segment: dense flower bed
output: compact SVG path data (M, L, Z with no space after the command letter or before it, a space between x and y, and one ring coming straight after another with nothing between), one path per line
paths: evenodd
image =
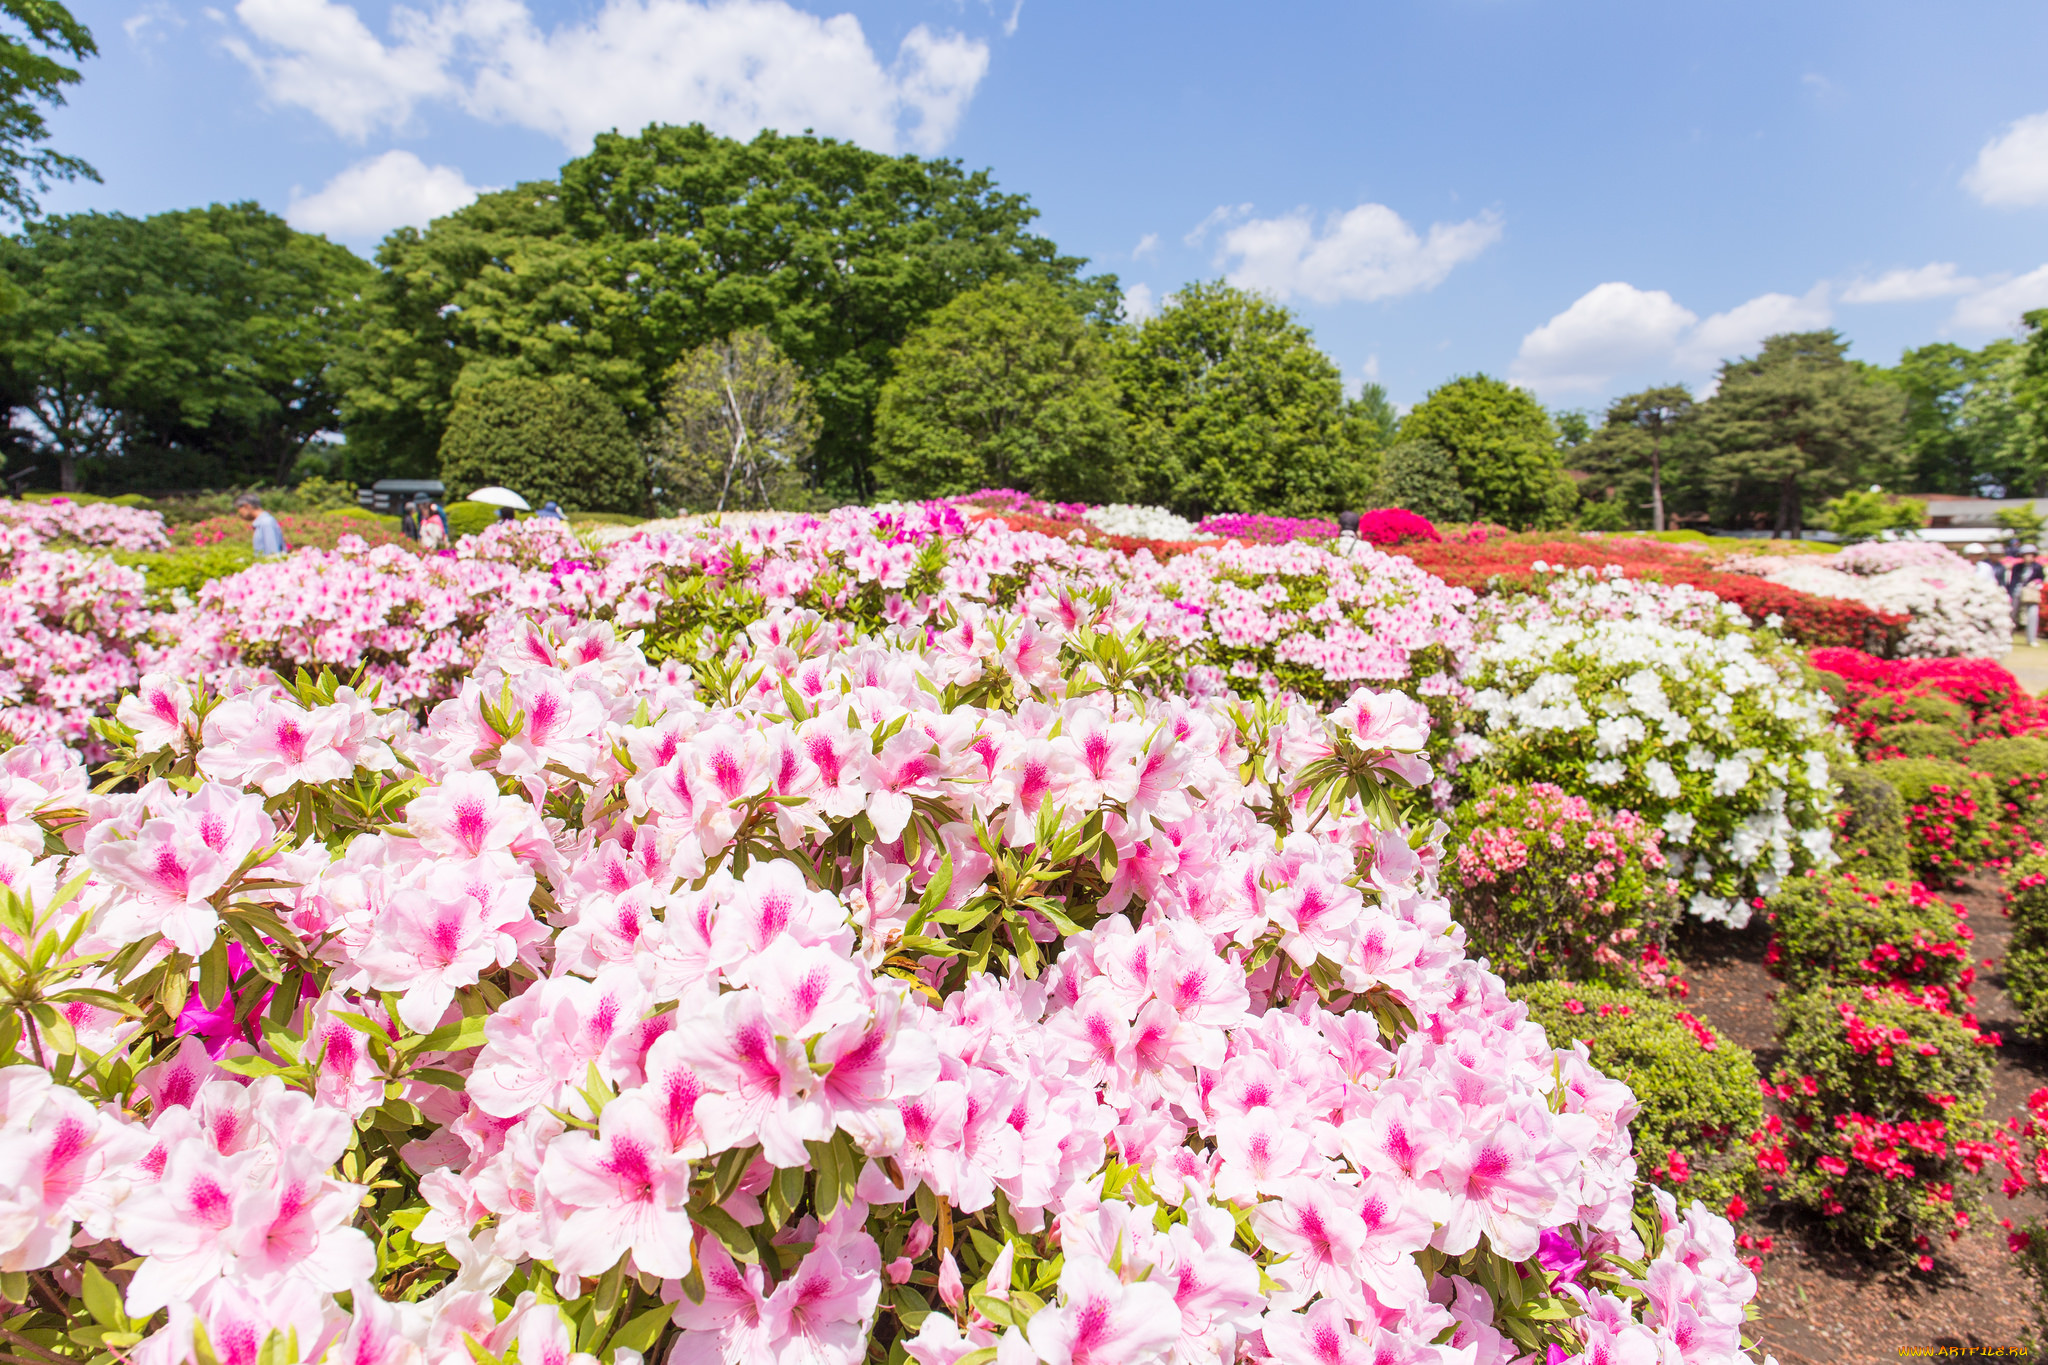
M344 515L274 513L290 549L337 549L344 538L353 537L372 547L396 545L417 550L417 543L404 536L393 519ZM233 515L214 517L180 527L172 539L177 546L206 547L230 542L247 543L252 536L249 525Z
M1326 540L1335 538L1339 529L1335 521L1282 517L1260 514L1229 513L1209 516L1196 529L1204 533L1261 544L1283 544L1295 540Z
M1632 810L1662 830L1673 875L1690 884L1692 914L1740 927L1749 917L1751 900L1799 870L1832 863L1832 766L1842 755L1830 724L1832 702L1804 682L1799 659L1771 632L1752 632L1736 608L1696 589L1628 579L1617 566L1598 577L1589 568L1557 576L1538 594L1488 597L1477 609L1481 638L1468 679L1478 732L1461 743L1476 762L1470 781L1549 782L1605 807Z
M0 1289L30 1308L9 1322L145 1362L500 1359L850 1362L1348 1360L1501 1365L1518 1358L1736 1360L1753 1281L1720 1217L1661 1195L1635 1216L1627 1089L1550 1043L1463 948L1436 883L1439 848L1394 819L1390 789L1428 780L1422 707L1362 690L1334 710L1148 694L1122 667L1148 644L1104 602L1073 618L966 606L872 631L744 597L651 662L620 629L655 605L620 598L614 625L567 605L626 566L568 570L478 559L559 584L559 599L484 624L481 662L423 725L328 677L285 688L230 669L201 689L152 676L107 733L139 789L91 797L75 757L52 745L12 751L0 857L9 992L33 1003L0 1039L10 1217L0 1224ZM743 558L773 565L773 533L695 546L740 581ZM911 575L935 541L886 544L869 529L858 551Z
M31 531L40 542L71 542L85 546L135 552L160 550L169 543L162 515L113 503L79 503L59 496L46 503L0 498L0 522Z
M1482 590L1505 592L1526 591L1546 581L1558 569L1619 567L1629 577L1697 588L1738 607L1756 623L1772 622L1791 639L1813 646L1833 645L1886 648L1900 635L1910 619L1901 612L1879 611L1849 598L1819 596L1752 575L1721 572L1710 567L1697 552L1659 542L1633 539L1538 542L1495 539L1478 541L1406 546L1399 552L1447 582Z
M2004 591L1976 573L1971 563L1942 546L1926 543L1901 543L1851 548L1834 557L1766 557L1731 561L1726 567L1816 596L1857 601L1878 613L1911 617L1897 641L1897 653L1910 657L1970 657L2003 655L2011 645L2010 603ZM1855 640L1819 641L1813 643L1857 645Z
M1963 737L1970 739L2048 733L2048 711L2004 666L1989 658L1884 660L1851 648L1820 648L1809 654L1814 667L1842 677L1848 697L1839 719L1858 741L1873 737L1877 726L1902 718L1899 699L1932 693L1947 697L1965 709Z
M0 606L0 737L0 743L48 738L84 745L92 718L104 713L121 690L135 685L137 647L153 618L141 607L145 578L99 555L72 549L48 550L25 524L0 530L0 579L8 587Z

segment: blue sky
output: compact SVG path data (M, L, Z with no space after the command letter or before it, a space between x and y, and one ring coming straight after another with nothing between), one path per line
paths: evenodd
M1705 382L1717 361L1785 328L1837 325L1871 361L1938 338L1981 344L2048 299L2048 6L1993 3L1942 9L1886 3L1664 5L1455 0L1432 3L1248 5L972 0L790 5L778 0L411 0L86 0L77 7L103 48L53 122L58 147L94 162L106 183L59 187L45 207L147 212L249 197L367 253L385 228L450 210L479 188L548 176L601 128L698 119L735 136L809 126L878 146L955 156L1033 199L1049 236L1123 279L1137 309L1193 279L1225 276L1272 293L1297 310L1354 385L1373 375L1404 405L1456 373L1512 375L1556 406L1588 406L1648 382Z

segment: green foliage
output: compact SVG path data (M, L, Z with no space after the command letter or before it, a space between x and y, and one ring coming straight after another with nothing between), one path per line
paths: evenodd
M1918 988L1938 986L1955 991L1972 963L1959 909L1940 900L1918 885L1878 880L1852 872L1815 874L1787 880L1768 902L1767 915L1776 933L1770 957L1774 971L1797 991L1824 985L1855 987L1903 982Z
M1699 412L1702 434L1712 451L1706 476L1730 516L1770 516L1779 533L1796 535L1805 527L1807 508L1852 486L1892 482L1903 470L1904 456L1899 432L1905 402L1896 387L1846 360L1846 343L1832 330L1770 336L1757 356L1723 362L1717 394Z
M808 501L804 486L819 428L810 388L794 365L761 329L750 329L691 351L672 368L663 389L660 418L645 448L650 473L661 507L717 511L801 508Z
M2011 537L2024 543L2038 544L2048 529L2048 521L2035 511L2031 505L2024 504L2000 508L1995 514L1996 521Z
M502 519L500 515L501 509L494 505L461 500L445 505L444 509L452 539L480 533Z
M1834 532L1847 544L1874 539L1887 531L1910 530L1925 526L1927 518L1925 505L1917 500L1886 496L1877 486L1866 489L1852 489L1825 503L1818 519L1821 528Z
M1881 727L1900 724L1930 724L1962 733L1972 724L1969 709L1946 693L1934 688L1925 689L1902 693L1887 692L1863 698L1858 707L1858 715Z
M1598 500L1581 502L1577 524L1579 530L1607 533L1621 532L1628 529L1628 519L1622 503L1617 497Z
M31 412L39 453L61 469L67 486L83 480L102 488L244 484L283 480L312 436L338 424L337 391L330 372L337 346L354 323L348 302L372 274L364 262L324 239L295 231L251 202L167 213L139 220L116 214L84 213L32 221L17 238L0 241L0 271L20 293L19 306L0 317L0 350L13 403Z
M1607 409L1602 427L1574 452L1575 464L1589 475L1592 486L1611 488L1610 498L1626 513L1647 507L1649 528L1662 533L1667 527L1666 508L1674 464L1684 465L1696 456L1697 441L1689 439L1696 409L1690 391L1682 384L1651 388L1613 400Z
M636 511L646 505L645 470L639 450L619 409L590 383L570 378L553 380L503 379L467 391L457 403L441 445L441 476L454 496L465 496L476 488L497 485L515 490L536 506L551 498L568 510Z
M116 562L142 571L146 579L145 600L151 607L163 607L175 592L195 594L204 583L239 572L256 562L249 540L243 538L202 546L188 546L164 552L148 553L115 552L111 556Z
M2020 1014L2026 1035L2035 1040L2048 1040L2048 854L2035 854L2016 863L2006 875L2007 911L2012 920L2013 934L2004 959L2004 984Z
M1041 279L995 282L962 294L933 313L893 354L894 373L882 390L875 425L876 481L885 497L951 496L988 488L1014 488L1056 501L1116 502L1130 492L1129 444L1108 342L1082 318L1064 292Z
M0 31L0 206L19 220L32 220L39 211L34 192L46 189L52 181L100 178L86 162L37 145L49 136L42 105L59 106L65 103L62 87L79 82L82 75L59 58L81 60L98 54L91 32L57 0L0 0L0 10L21 32Z
M1127 332L1116 351L1116 369L1127 410L1142 496L1190 517L1231 511L1322 516L1367 504L1377 461L1342 419L1343 401L1340 373L1288 310L1256 294L1217 282L1185 286L1160 312Z
M1402 440L1382 452L1379 483L1374 501L1382 506L1405 508L1439 524L1472 520L1473 506L1458 483L1457 468L1444 448L1424 441Z
M1962 738L1952 729L1942 725L1919 722L1909 722L1878 727L1874 737L1875 746L1884 749L1897 749L1904 757L1922 757L1958 761L1962 755Z
M1717 1034L1710 1026L1650 993L1581 983L1537 982L1512 987L1510 993L1528 1006L1531 1019L1543 1027L1553 1046L1568 1047L1573 1039L1586 1042L1592 1064L1604 1074L1630 1086L1642 1108L1630 1125L1639 1174L1671 1190L1684 1204L1697 1197L1718 1212L1734 1197L1754 1199L1760 1181L1746 1138L1764 1122L1754 1055Z
M873 494L869 465L873 415L893 352L915 326L955 295L991 280L1036 276L1068 289L1085 312L1109 314L1116 296L1114 279L1080 280L1081 262L1027 230L1037 212L1024 197L1000 192L991 177L948 160L886 155L830 139L765 132L743 144L697 126L652 125L634 137L605 132L558 176L485 196L426 228L393 232L377 253L387 273L369 289L365 346L350 362L347 394L350 476L358 479L430 471L457 394L493 377L579 374L607 393L637 421L654 411L664 377L680 355L750 328L763 328L812 384L821 423L815 458L819 485L829 496L865 500Z
M2013 497L2040 492L2041 470L2020 436L2014 389L2024 357L2022 345L2011 338L1998 338L1977 352L1947 341L1904 351L1898 364L1885 374L1904 396L1903 444L1914 489L1966 495L1982 495L1996 491Z
M1430 442L1447 452L1475 517L1521 529L1560 527L1568 523L1577 492L1563 473L1551 420L1540 404L1525 391L1483 374L1458 378L1436 389L1402 420L1402 441Z
M1913 875L1904 804L1895 786L1867 768L1849 768L1838 775L1840 805L1834 848L1842 860L1842 870L1871 882L1906 881Z
M1952 1140L1971 1133L1990 1096L1990 1065L1973 1031L1953 1016L1925 1007L1908 996L1880 990L1870 999L1858 990L1819 988L1790 996L1780 1004L1781 1066L1772 1074L1786 1118L1787 1173L1781 1188L1786 1199L1824 1216L1826 1229L1846 1240L1904 1251L1914 1238L1944 1231L1955 1223L1956 1203L1929 1196L1947 1188L1955 1201L1966 1200L1971 1179ZM1940 1140L1922 1145L1884 1125L1936 1125Z

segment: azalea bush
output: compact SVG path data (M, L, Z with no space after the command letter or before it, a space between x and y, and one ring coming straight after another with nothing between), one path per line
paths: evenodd
M2006 669L1991 658L1884 660L1855 649L1827 648L1813 650L1809 658L1815 667L1840 678L1844 694L1841 721L1861 742L1873 735L1878 726L1914 721L1952 725L1968 741L2048 732L2048 710ZM2005 653L2003 641L1994 652Z
M1905 882L1912 880L1910 838L1906 824L1906 807L1895 786L1865 768L1850 768L1839 775L1838 797L1840 802L1833 845L1840 869L1870 883Z
M1901 758L1869 764L1870 773L1888 782L1898 791L1904 806L1910 860L1915 876L1934 886L1954 885L1977 868L2002 865L2016 852L2025 830L2002 819L2003 809L1991 780L1961 764L1932 758Z
M1797 991L1823 985L1903 987L1955 1003L1968 1003L1967 992L1975 977L1967 912L1961 905L1945 902L1919 883L1873 882L1848 871L1793 879L1768 902L1767 917L1774 933L1765 958L1772 971Z
M28 530L40 542L137 552L159 550L170 544L163 516L155 512L104 501L82 502L59 496L45 502L0 498L0 523Z
M1530 1015L1560 1047L1578 1043L1594 1067L1627 1085L1639 1106L1629 1122L1639 1173L1682 1199L1697 1199L1736 1218L1759 1195L1760 1179L1750 1142L1765 1121L1755 1056L1679 1005L1647 992L1585 983L1553 981L1515 985L1510 992L1529 1007Z
M1299 539L1312 540L1330 540L1338 536L1339 526L1334 520L1294 518L1245 513L1222 513L1205 518L1195 529L1205 534L1263 544L1280 544Z
M1980 1117L1991 1093L1988 1050L1998 1039L1978 1032L1973 1016L1950 1012L1945 994L1867 986L1860 989L1821 988L1790 996L1781 1006L1782 1062L1770 1079L1784 1121L1759 1142L1759 1161L1778 1195L1823 1217L1830 1232L1868 1247L1908 1252L1929 1270L1935 1235L1960 1236L1981 1199L1978 1176L1998 1151Z
M2004 984L2020 1014L2025 1032L2034 1039L2048 1037L2048 852L2038 852L2014 864L2005 878L2006 911L2013 923L2013 935L2003 961Z
M1552 784L1536 783L1526 788L1498 786L1458 807L1450 841L1455 853L1444 879L1460 924L1466 928L1469 950L1508 980L1603 980L1662 989L1672 969L1663 951L1669 927L1684 906L1660 848L1662 833L1629 810L1606 814Z
M487 624L478 663L422 723L366 681L228 669L198 688L155 674L103 726L112 784L94 793L74 752L47 742L5 754L0 1063L10 1181L0 1276L21 1339L163 1362L617 1360L1044 1362L1383 1359L1499 1365L1530 1355L1735 1359L1753 1281L1720 1217L1662 1196L1636 1207L1626 1088L1528 1023L1496 977L1468 959L1438 884L1439 848L1396 817L1393 791L1427 780L1424 709L1409 698L1360 689L1335 708L1176 694L1145 667L1146 636L1095 604L1053 627L1013 610L857 634L792 606L707 624L654 661L620 625L557 606Z
M1686 885L1692 914L1739 927L1748 921L1752 897L1770 894L1787 876L1832 863L1833 766L1844 757L1829 723L1833 703L1804 681L1799 659L1772 633L1753 631L1738 611L1702 591L1580 571L1555 576L1538 594L1485 599L1477 614L1481 638L1465 680L1472 688L1473 734L1463 742L1471 763L1463 779L1475 791L1492 782L1548 782L1598 805L1634 811L1662 832L1672 875Z
M154 618L144 609L145 578L104 556L79 549L45 549L36 532L22 525L0 530L0 692L0 743L49 737L88 747L90 723L109 709L122 690L136 685L139 653Z
M1895 645L1896 652L1904 657L1974 658L2005 653L2011 641L2011 603L2003 589L1979 575L1970 562L1937 544L1857 546L1831 557L1756 557L1731 561L1725 567L1760 576L1779 585L1821 597L1856 601L1881 614L1909 618Z

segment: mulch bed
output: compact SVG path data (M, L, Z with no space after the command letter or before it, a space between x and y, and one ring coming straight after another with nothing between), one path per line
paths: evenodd
M1906 1351L1935 1347L1994 1350L2035 1342L2034 1292L2006 1250L2002 1217L2020 1223L2040 1210L2033 1194L2008 1202L1993 1189L1991 1211L1938 1255L1933 1273L1919 1273L1903 1260L1887 1261L1829 1238L1824 1221L1778 1209L1753 1212L1745 1229L1773 1238L1773 1250L1764 1257L1752 1339L1783 1365L1812 1365L1897 1359ZM1757 1052L1760 1071L1774 1065L1773 1003L1781 987L1761 965L1769 932L1759 922L1740 935L1698 936L1680 946L1692 989L1686 1005L1732 1040ZM1980 969L1975 988L1981 1025L2004 1037L1994 1063L1994 1094L1988 1116L1999 1120L2023 1112L2026 1094L2048 1084L2048 1048L2018 1035L2018 1017L2005 990L2001 969ZM1968 909L1977 957L2001 964L2011 932L1997 878L1983 877L1947 894Z

